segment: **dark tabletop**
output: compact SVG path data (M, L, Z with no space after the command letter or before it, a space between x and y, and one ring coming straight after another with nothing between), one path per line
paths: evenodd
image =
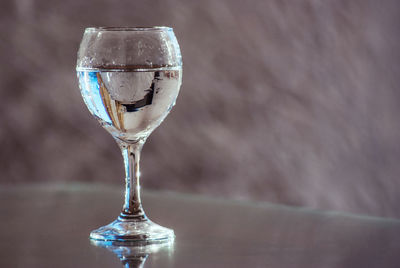
M88 237L90 231L115 219L119 213L122 205L122 190L113 186L69 184L63 185L0 186L0 267L124 267L208 267L327 267L353 268L362 267L400 267L400 221L397 220L282 206L265 203L243 202L191 195L163 192L143 192L143 203L148 216L157 223L175 230L176 238L173 244L144 247L99 247L91 244Z

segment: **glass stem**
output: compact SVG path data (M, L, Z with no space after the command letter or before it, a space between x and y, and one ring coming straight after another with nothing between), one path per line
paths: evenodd
M144 142L143 140L140 140L135 143L127 143L118 139L117 141L121 149L124 162L126 178L125 179L125 199L123 208L121 213L119 217L120 220L145 220L146 216L142 207L140 195L140 170L139 165L140 159L140 155Z

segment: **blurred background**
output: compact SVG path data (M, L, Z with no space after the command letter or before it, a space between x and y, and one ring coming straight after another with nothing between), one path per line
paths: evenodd
M379 216L400 217L400 71L400 3L395 0L370 1L366 0L298 0L204 1L162 0L141 1L89 0L52 1L48 0L3 0L0 5L0 99L0 183L65 182L87 182L123 185L123 164L119 149L112 138L87 111L79 92L75 71L76 55L85 26L146 26L163 25L173 27L180 44L184 61L183 85L175 107L165 121L148 139L142 154L142 180L144 188L176 191L239 199L266 201L291 205L355 212Z

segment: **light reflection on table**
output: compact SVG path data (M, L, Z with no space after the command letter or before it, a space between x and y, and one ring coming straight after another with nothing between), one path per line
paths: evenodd
M342 268L367 267L400 267L400 220L386 219L335 212L319 211L302 208L295 208L265 203L242 202L182 194L144 191L144 205L149 217L156 222L175 230L176 238L173 244L161 246L148 247L93 245L88 238L90 230L105 224L118 214L122 204L122 189L112 186L73 184L65 185L42 185L0 186L0 267L201 267L338 267Z

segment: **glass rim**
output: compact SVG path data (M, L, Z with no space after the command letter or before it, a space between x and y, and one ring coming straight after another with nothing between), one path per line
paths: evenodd
M89 27L85 28L85 32L88 31L165 31L165 30L169 31L174 30L170 27L162 26L140 27L120 26L116 26L118 27Z

